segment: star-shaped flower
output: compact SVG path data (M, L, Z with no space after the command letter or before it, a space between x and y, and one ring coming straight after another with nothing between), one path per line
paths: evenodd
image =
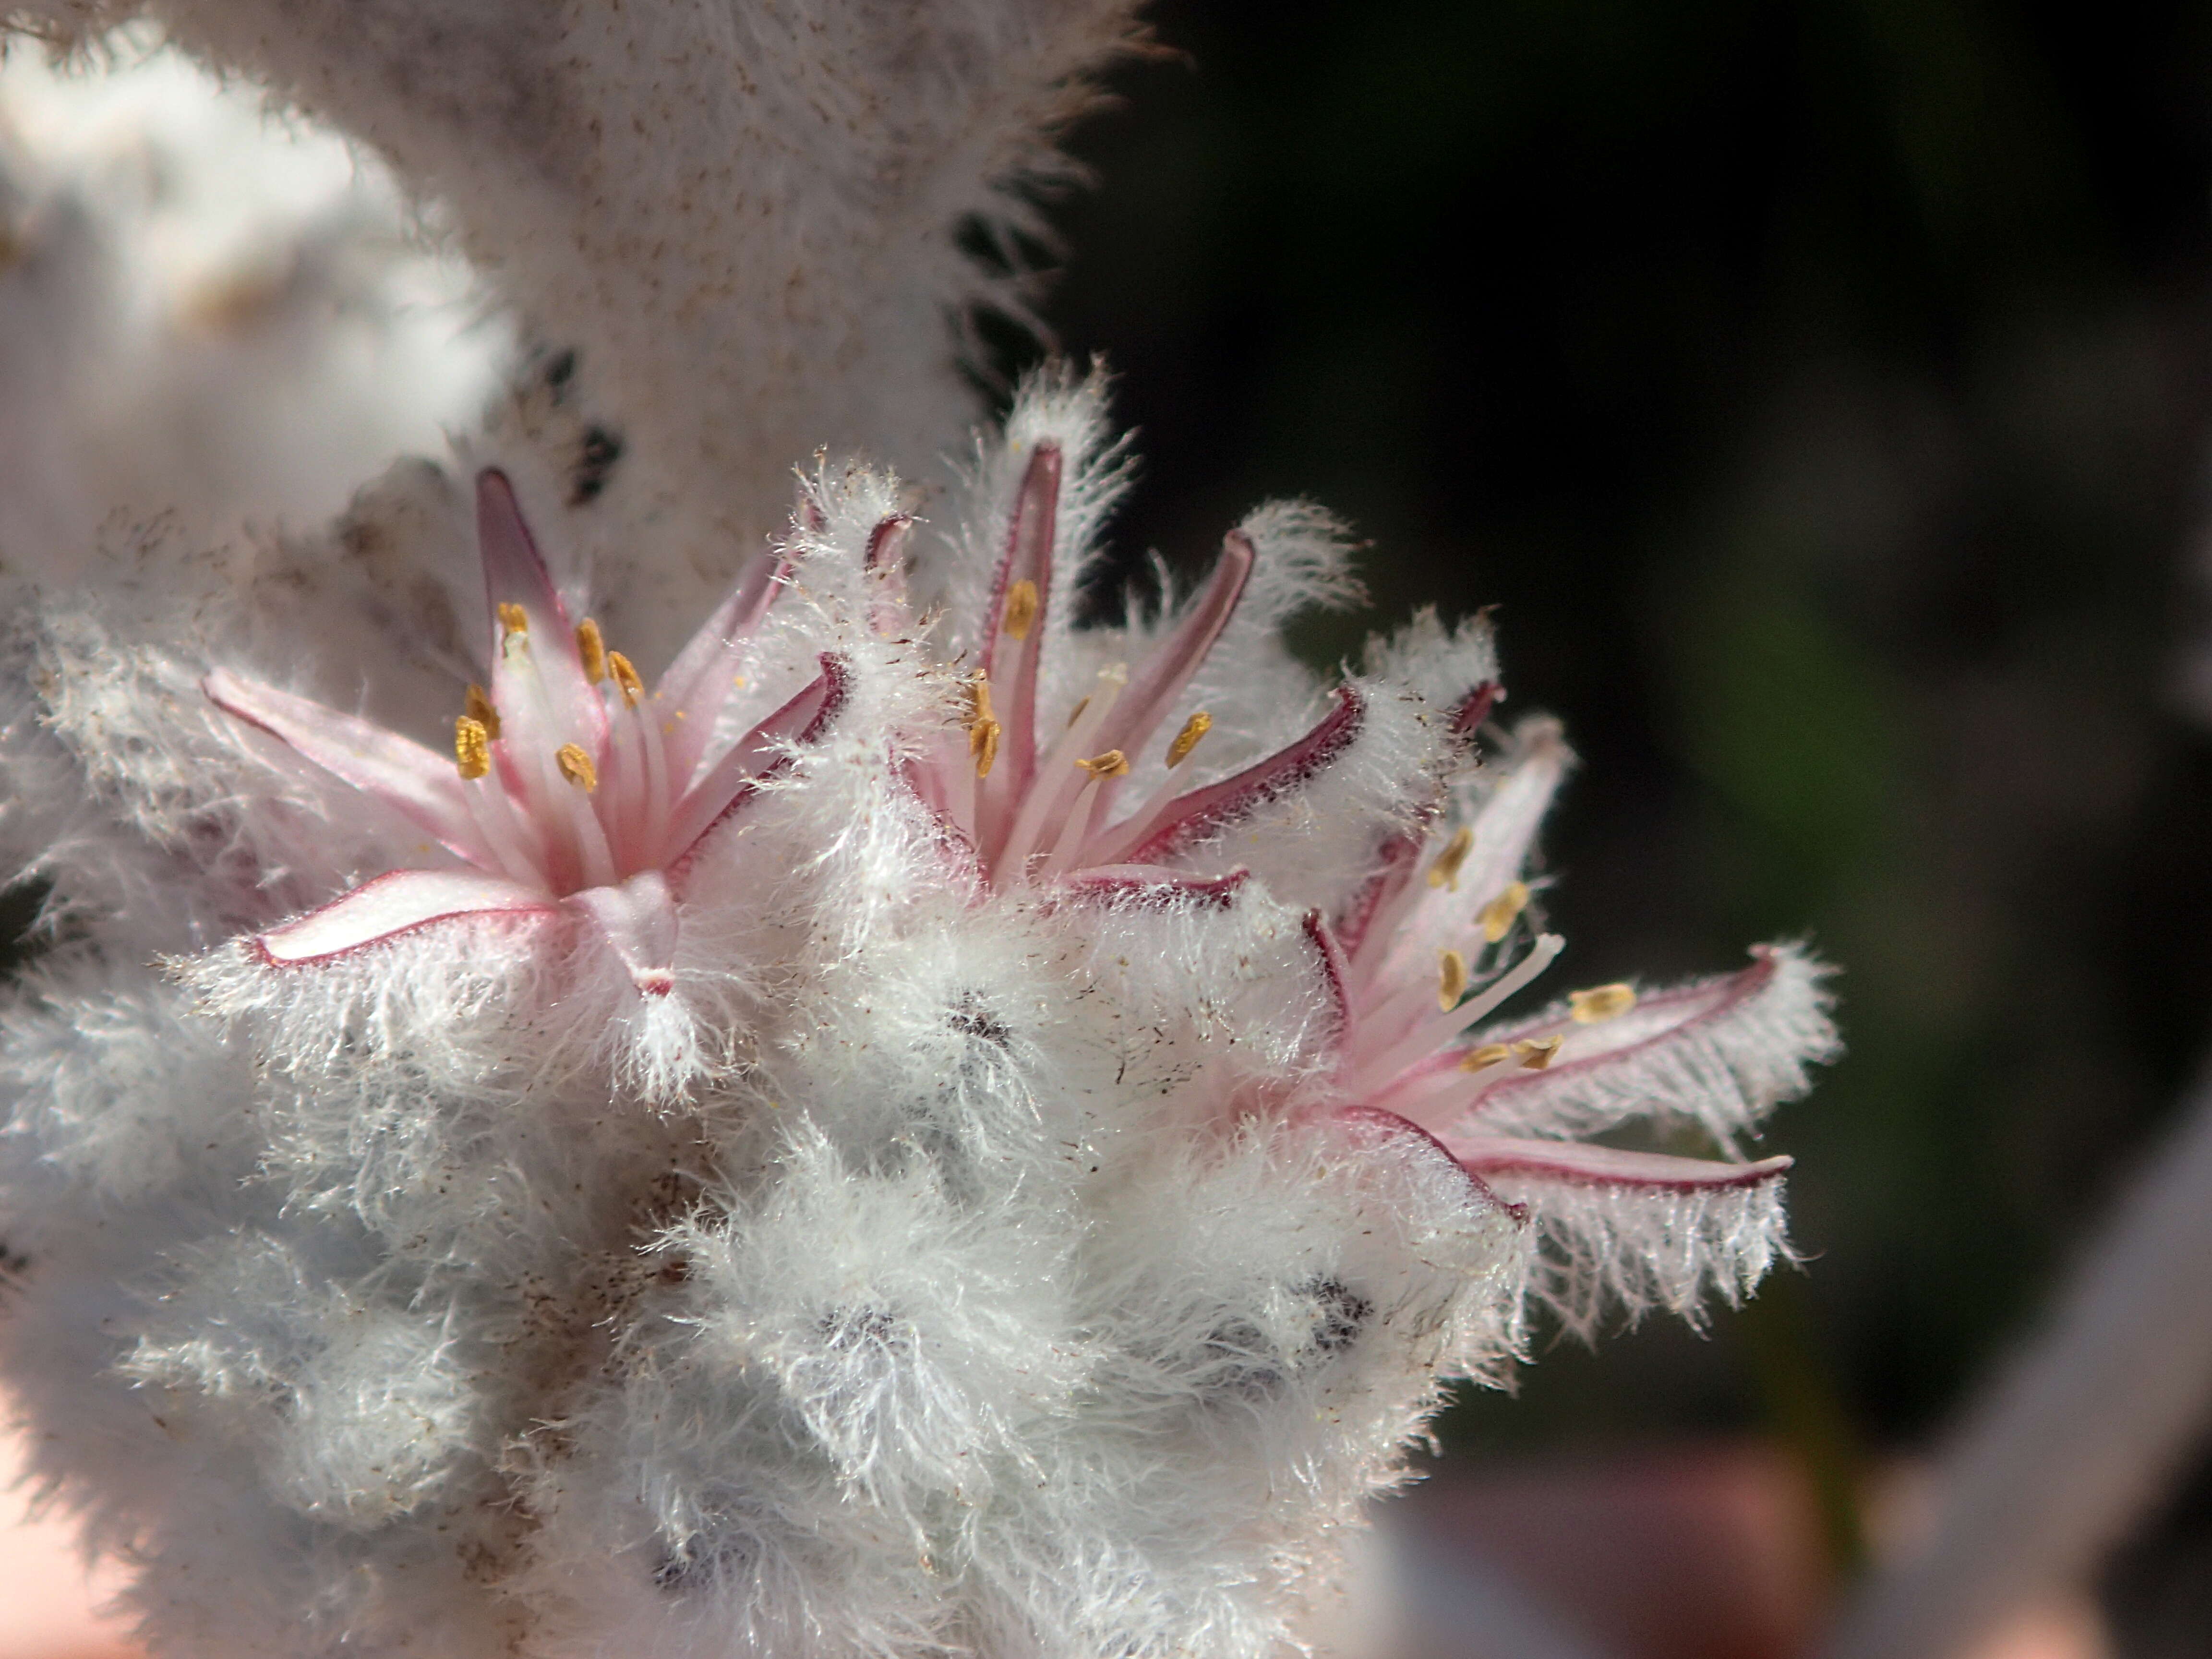
M714 729L737 678L738 657L779 591L779 563L772 556L759 560L684 648L650 693L623 653L607 648L594 620L571 623L502 473L488 469L477 477L478 535L492 624L489 689L471 685L449 757L370 722L218 668L203 681L207 696L229 714L274 736L323 771L380 802L428 834L459 863L392 871L258 936L253 944L266 963L290 968L325 962L455 917L542 915L566 906L588 917L619 956L641 994L660 996L673 988L678 893L702 842L833 720L846 698L847 674L836 657L824 655L819 677L742 737L718 749Z

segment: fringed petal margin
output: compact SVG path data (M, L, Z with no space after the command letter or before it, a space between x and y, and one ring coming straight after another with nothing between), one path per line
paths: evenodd
M1530 1290L1578 1334L1589 1336L1609 1305L1618 1305L1632 1321L1654 1307L1666 1309L1696 1324L1705 1297L1712 1292L1735 1306L1778 1260L1788 1260L1781 1193L1787 1157L1746 1164L1718 1163L1566 1143L1444 1134L1437 1139L1471 1174L1505 1202L1525 1207L1535 1231Z
M545 914L556 908L544 892L496 877L459 871L402 871L375 878L335 901L258 936L252 946L268 966L295 968L322 963L451 918L501 914Z

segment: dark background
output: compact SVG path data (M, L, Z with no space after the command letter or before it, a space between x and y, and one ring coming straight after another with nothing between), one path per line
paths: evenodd
M1838 963L1849 1055L1768 1137L1798 1157L1794 1232L1809 1262L1700 1340L1670 1322L1542 1355L1514 1398L1470 1399L1444 1421L1454 1460L1595 1449L1752 1429L1779 1433L1827 1473L1929 1439L2015 1334L2170 1117L2212 1025L2212 644L2199 589L2212 477L2212 16L2202 7L1968 4L1965 0L1372 0L1268 3L1158 5L1160 57L1115 76L1120 101L1075 135L1097 185L1052 207L1067 262L1044 307L1065 351L1108 354L1146 463L1126 538L1197 562L1240 512L1270 494L1311 495L1368 537L1372 611L1313 626L1300 643L1326 660L1426 600L1451 615L1497 605L1514 712L1557 711L1585 759L1546 842L1579 981L1724 969L1752 940L1802 934ZM2175 1552L2212 1537L2212 1486L2200 1475L2119 1570L2140 1623Z

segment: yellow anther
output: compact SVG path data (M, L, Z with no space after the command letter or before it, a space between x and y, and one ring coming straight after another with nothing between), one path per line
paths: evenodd
M1166 763L1170 770L1188 757L1213 723L1209 714L1202 710L1191 715L1168 748Z
M1426 878L1431 888L1449 888L1456 892L1459 873L1474 844L1474 830L1471 825L1463 825L1454 835L1431 865Z
M571 743L562 746L556 752L556 762L562 776L568 781L581 787L589 794L596 790L598 781L595 766L586 751L578 744Z
M467 689L465 702L465 713L466 717L477 722L489 738L497 739L501 734L501 723L497 714L484 687L472 683Z
M1441 1009L1448 1012L1458 1005L1468 986L1468 972L1464 957L1456 950L1445 949L1439 952L1438 1002Z
M1004 608L1003 629L1006 635L1018 641L1025 641L1037 617L1040 608L1039 591L1035 581L1024 579L1014 582L1008 590Z
M483 722L466 714L456 719L454 750L459 775L465 781L484 777L490 770L489 735Z
M1554 1035L1545 1038L1521 1040L1511 1045L1511 1052L1518 1060L1522 1069L1539 1071L1547 1068L1561 1048L1564 1039L1561 1035Z
M1076 764L1093 777L1101 779L1126 776L1131 769L1125 755L1121 750L1109 750L1096 757L1078 759Z
M1482 907L1478 915L1486 940L1494 944L1504 938L1528 902L1529 890L1524 883L1516 880L1511 883L1498 896Z
M1505 1044L1494 1042L1482 1045L1468 1052L1459 1063L1459 1069L1467 1072L1480 1072L1507 1060L1510 1051Z
M645 690L641 678L628 658L621 652L606 653L605 671L613 678L627 706L634 708L642 700Z
M969 739L969 751L975 762L978 779L988 776L994 763L1001 729L994 714L988 675L980 671L968 681L971 708L966 727Z
M528 632L528 620L526 612L519 604L502 602L496 605L497 618L503 634L508 635L526 635Z
M988 778L994 764L1001 731L1000 724L994 720L984 720L977 722L970 727L970 750L975 760L976 776L980 779Z
M596 686L606 678L608 671L607 655L601 630L594 619L586 617L576 627L575 638L586 681Z
M1570 993L1569 1000L1571 1017L1577 1023L1592 1024L1614 1018L1631 1011L1638 1000L1634 988L1625 983L1613 983Z

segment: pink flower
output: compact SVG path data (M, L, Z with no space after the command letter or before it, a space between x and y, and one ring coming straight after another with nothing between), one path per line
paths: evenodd
M1746 969L1644 995L1625 982L1577 990L1535 1014L1492 1018L1546 972L1565 941L1528 927L1530 888L1520 875L1569 758L1554 722L1534 720L1468 812L1438 815L1430 829L1392 841L1364 890L1332 926L1314 916L1309 925L1338 1014L1331 1091L1346 1120L1432 1140L1490 1193L1534 1216L1572 1258L1583 1292L1570 1319L1595 1306L1594 1291L1609 1287L1633 1307L1652 1299L1688 1312L1711 1273L1726 1294L1758 1277L1779 1246L1779 1187L1790 1158L1709 1159L1594 1144L1589 1139L1638 1117L1688 1119L1727 1153L1773 1102L1802 1089L1806 1064L1833 1055L1819 968L1795 946L1759 946Z
M258 936L253 944L265 963L283 968L325 962L434 924L461 917L543 915L566 906L588 918L619 956L641 994L660 996L673 988L678 894L701 844L789 762L790 746L816 739L844 703L848 676L837 658L824 655L820 677L743 736L717 751L714 729L735 679L736 658L778 592L778 560L761 558L684 648L650 695L625 657L606 648L593 620L572 624L501 473L488 469L477 479L478 535L492 623L490 690L471 685L449 757L364 720L218 668L203 680L207 696L229 714L276 737L314 766L377 800L433 837L460 866L394 871Z
M1228 533L1207 584L1133 668L1119 660L1102 668L1073 711L1056 726L1046 721L1039 694L1049 674L1050 641L1066 629L1053 566L1063 481L1063 451L1050 441L1034 447L1019 485L984 616L970 620L977 644L964 742L939 742L914 767L915 786L971 852L986 882L1000 890L1069 881L1109 887L1181 879L1169 866L1181 854L1294 789L1328 764L1358 734L1364 710L1360 693L1340 688L1331 709L1304 737L1228 777L1187 789L1181 769L1213 726L1209 713L1195 710L1160 744L1164 775L1135 805L1123 799L1123 787L1143 753L1164 737L1165 725L1235 615L1256 564L1254 542L1243 528Z

